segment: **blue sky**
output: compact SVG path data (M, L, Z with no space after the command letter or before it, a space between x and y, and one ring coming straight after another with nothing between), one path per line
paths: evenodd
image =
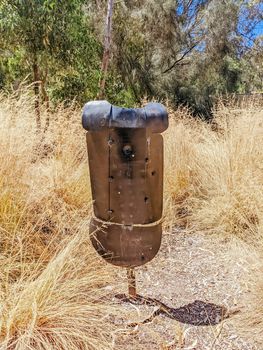
M261 23L258 23L253 32L253 35L257 36L255 37L262 35L263 35L263 21L262 19Z

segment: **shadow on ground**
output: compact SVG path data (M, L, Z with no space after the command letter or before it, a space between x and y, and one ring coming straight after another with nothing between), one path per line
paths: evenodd
M220 323L223 319L227 318L227 311L225 307L211 303L209 303L199 300L197 300L192 303L185 305L181 307L177 308L170 307L158 300L153 298L145 297L138 295L134 297L128 297L123 294L117 294L115 297L119 299L123 302L128 302L137 305L145 305L158 307L151 316L140 323L144 324L152 321L155 317L159 315L163 315L170 318L182 323L189 324L197 326L207 326L216 325ZM132 324L129 326L133 326L136 324Z

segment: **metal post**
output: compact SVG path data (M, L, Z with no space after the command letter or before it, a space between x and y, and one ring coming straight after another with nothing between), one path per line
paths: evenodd
M136 281L135 272L134 268L129 268L127 269L128 287L128 293L130 298L135 298L136 296Z

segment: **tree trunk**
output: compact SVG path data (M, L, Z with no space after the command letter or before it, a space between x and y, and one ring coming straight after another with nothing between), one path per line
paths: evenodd
M49 97L46 90L46 86L48 73L48 69L46 66L45 73L42 78L41 83L41 88L42 100L46 107L47 111L49 111L50 105Z
M48 130L50 123L50 103L48 94L46 90L46 85L48 73L48 69L46 66L45 73L45 74L42 79L41 84L41 89L42 101L45 105L47 114L44 128L43 133L46 133L47 129Z
M98 98L101 99L105 98L104 97L105 91L105 86L106 78L108 67L110 55L111 34L112 26L112 20L113 10L114 0L108 0L107 14L106 19L105 31L104 40L104 50L101 69L101 81L100 79Z
M37 58L34 59L33 68L34 87L35 101L35 108L36 120L37 130L40 131L41 129L41 125L40 106L40 77L39 68L37 60Z

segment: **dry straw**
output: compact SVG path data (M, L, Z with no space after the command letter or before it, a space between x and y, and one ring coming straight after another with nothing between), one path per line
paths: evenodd
M113 283L114 277L105 264L100 262L91 251L87 234L87 227L91 212L91 197L88 179L88 172L84 132L80 124L80 110L73 107L65 108L61 106L51 113L43 109L41 113L43 125L47 117L50 121L50 126L45 134L35 133L34 100L25 92L18 96L0 97L0 236L0 315L0 349L106 349L112 347L112 335L116 327L110 316L115 310L109 303L106 285ZM165 193L164 197L165 229L171 233L175 227L210 234L214 233L228 237L238 237L257 249L259 256L262 256L263 200L263 112L259 104L248 107L218 103L213 124L191 118L187 109L170 110L170 127L165 133ZM260 330L257 334L263 334L261 321L263 313L262 293L263 279L255 273L254 300L257 300L257 313L246 314L246 324L252 326L256 323Z
M90 207L90 194L85 156L85 145L80 144L81 129L79 126L79 111L61 108L50 116L53 120L46 135L38 135L35 130L33 102L30 97L23 94L18 99L1 97L0 106L0 120L1 124L0 139L0 238L0 349L30 349L108 349L112 347L112 336L115 326L109 320L108 315L114 314L114 310L110 305L107 289L104 288L113 281L113 275L101 261L96 258L90 247L87 230ZM47 112L42 113L44 119Z

